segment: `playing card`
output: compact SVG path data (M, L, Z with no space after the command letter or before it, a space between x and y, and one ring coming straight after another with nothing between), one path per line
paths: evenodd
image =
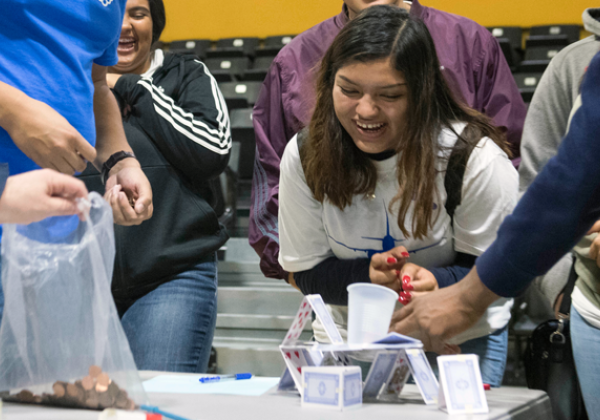
M302 394L301 383L301 376L303 367L307 366L307 362L304 355L301 350L295 347L288 347L286 348L282 347L281 350L284 360L289 371L298 389Z
M410 370L406 356L405 351L400 351L397 356L387 381L386 392L389 395L395 394L398 395L400 394L408 378Z
M339 331L325 305L325 304L320 295L316 294L317 295L307 295L305 298L310 304L316 315L320 321L323 326L328 337L333 344L342 344L343 340L339 332Z
M287 332L284 340L282 344L287 345L295 343L299 338L303 330L306 323L311 320L312 309L310 304L306 296L301 303L299 308L293 321L291 326Z
M301 349L302 354L306 362L307 367L308 366L319 366L322 364L323 356L322 352L319 350L317 350Z
M311 407L330 408L342 410L349 408L354 408L362 406L362 386L361 371L358 366L346 367L342 366L334 367L306 367L302 374L304 392L302 393L301 403L303 407Z
M479 367L478 358L476 355L456 355L454 356L442 356L438 357L438 364L440 371L440 378L442 390L441 394L444 396L446 409L450 414L467 413L488 413L488 408Z
M361 371L345 376L344 381L344 406L349 406L357 404L362 404L362 384Z
M397 351L383 351L378 353L372 364L363 388L363 398L377 398L382 388L390 374L390 371L396 360L398 353Z
M345 353L346 352L331 352L331 354L335 360L334 365L341 366L348 366L352 365L352 363L349 358Z
M438 383L428 362L424 352L420 349L407 349L406 353L410 369L412 374L424 400L426 404L436 404L438 401L438 396L439 388Z
M304 387L303 402L315 404L323 404L337 407L340 402L339 398L340 380L340 375L336 373L305 372L304 377Z
M289 369L286 367L278 385L278 391L286 392L289 391L293 391L297 389L293 378L291 374Z

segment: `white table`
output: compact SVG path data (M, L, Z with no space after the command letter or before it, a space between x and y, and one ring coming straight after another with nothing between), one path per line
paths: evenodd
M379 420L394 419L434 420L438 419L509 420L551 420L552 416L549 398L544 392L517 387L504 387L486 392L490 413L485 415L459 416L450 416L434 407L423 404L416 385L407 385L402 393L404 400L400 403L365 403L361 408L342 412L328 410L301 408L299 395L279 394L273 389L259 397L222 395L149 393L150 404L157 406L161 409L194 420L297 420L328 420L332 419L357 420L374 419ZM4 403L1 420L94 420L98 418L99 411L83 410L74 410L8 403ZM147 371L139 373L144 381L157 375L168 373Z

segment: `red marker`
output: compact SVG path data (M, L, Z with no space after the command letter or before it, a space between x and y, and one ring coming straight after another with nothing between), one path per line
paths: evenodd
M484 390L487 391L491 390L491 388L490 384L488 384L484 383L483 386Z

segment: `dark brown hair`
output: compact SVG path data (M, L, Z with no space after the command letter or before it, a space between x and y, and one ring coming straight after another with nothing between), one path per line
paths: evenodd
M377 181L377 172L371 159L357 147L337 118L334 109L333 90L336 73L344 66L358 62L366 63L389 58L392 67L404 75L408 90L408 106L405 131L397 143L399 192L390 204L390 210L398 202L398 225L406 237L424 238L433 223L433 202L437 194L436 183L436 160L441 147L438 143L439 133L446 128L453 131L452 123L464 121L468 125L461 134L455 133L459 138L454 147L465 153L484 136L489 137L506 152L510 153L503 136L498 129L491 125L487 117L455 100L442 75L433 40L424 23L410 17L404 9L392 6L373 6L366 9L342 29L324 56L317 83L317 101L309 127L308 137L300 151L307 183L315 198L322 203L326 199L342 210L351 203L355 194L373 194ZM412 227L404 224L413 198L415 203Z

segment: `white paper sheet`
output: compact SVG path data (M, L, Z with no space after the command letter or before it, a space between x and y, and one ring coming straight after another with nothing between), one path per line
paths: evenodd
M200 383L199 379L208 375L160 375L142 383L146 392L151 393L171 393L194 394L222 394L252 396L260 396L279 383L279 378L263 377L254 377L250 379L242 380L231 380L213 383Z

